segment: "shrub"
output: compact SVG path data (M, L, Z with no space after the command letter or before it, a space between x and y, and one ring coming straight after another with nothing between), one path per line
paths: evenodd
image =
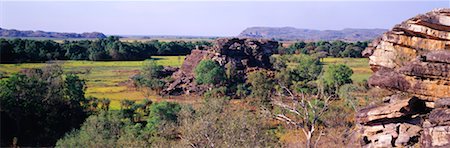
M356 111L358 108L358 103L355 96L354 95L355 92L363 90L363 88L353 84L345 84L341 86L338 91L338 95L340 99L344 100L344 101L347 105L347 106L352 108Z
M163 66L157 64L157 62L153 60L145 60L144 63L144 67L143 65L142 71L144 78L149 79L157 78L161 78L161 73L164 68Z
M218 84L224 82L226 79L225 72L223 68L216 62L211 60L202 60L197 66L195 69L195 79L198 84Z
M92 115L85 121L80 129L71 132L61 139L56 143L56 147L109 147L116 144L116 140L120 137L120 130L123 125L120 119L120 115L116 113L110 112L102 112L98 115Z
M209 98L210 97L222 97L226 96L227 91L227 87L217 87L219 88L214 88L205 92L204 96Z
M258 98L263 105L268 106L270 103L270 98L272 91L274 87L273 84L273 80L267 76L266 71L255 71L257 72L250 73L248 76L247 83L251 84L251 95L254 97Z
M176 122L178 115L179 110L180 112L181 107L178 103L172 102L160 102L158 103L153 103L150 107L150 112L149 117L147 120L147 124L146 128L152 133L156 132L157 129L162 121Z
M250 91L248 87L244 84L238 84L236 88L236 97L243 98L244 98L250 94Z

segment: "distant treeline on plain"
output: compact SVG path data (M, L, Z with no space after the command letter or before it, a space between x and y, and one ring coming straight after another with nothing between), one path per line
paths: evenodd
M315 55L321 57L325 57L348 58L362 58L362 51L369 45L369 41L346 42L338 40L336 41L328 41L306 42L301 41L293 43L287 47L280 47L278 50L278 54L304 54Z
M0 38L1 63L45 62L51 60L80 60L103 61L119 61L144 60L156 55L165 56L169 55L176 56L190 54L191 50L203 46L212 46L213 43L208 41L178 41L164 42L156 40L141 42L124 42L119 40L119 37L113 36L103 39L90 40L64 41L60 43L50 40L13 39L8 39ZM277 50L278 54L314 54L323 57L349 57L356 58L361 57L362 50L367 47L368 42L354 42L354 43L339 41L319 41L317 42L297 42L287 47L280 46Z
M198 46L211 46L212 42L202 41L188 42L182 41L160 42L162 41L155 40L144 42L123 42L119 40L119 37L111 36L105 39L91 40L67 41L60 43L50 40L41 40L19 39L6 39L0 38L1 62L2 63L40 62L52 60L82 60L103 61L114 60L112 61L135 60L144 60L149 58L154 55L186 55Z

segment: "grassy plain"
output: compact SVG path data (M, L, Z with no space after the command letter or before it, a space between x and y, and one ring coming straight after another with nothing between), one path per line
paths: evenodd
M82 78L86 80L87 87L86 96L92 96L100 98L107 98L111 99L111 108L120 108L120 100L124 99L137 100L143 99L146 95L140 91L128 86L127 82L132 75L137 74L143 65L143 61L58 61L62 66L64 71L77 74ZM27 68L39 68L44 67L47 63L24 63L22 64L0 64L0 71L9 75L13 73L18 72L22 69ZM152 59L156 60L158 64L165 66L170 66L179 67L184 60L184 56L153 56ZM156 99L156 95L150 98L152 99Z
M82 78L86 80L87 87L86 96L93 96L99 98L107 98L111 99L111 108L116 109L120 107L120 100L126 99L135 100L141 100L146 97L146 94L133 87L130 87L128 81L131 76L138 73L143 64L143 61L59 61L65 72L69 72L78 74ZM325 64L325 68L331 64L347 64L354 72L352 79L356 82L360 82L368 78L371 74L368 63L368 59L364 58L325 58L321 61ZM23 64L0 64L0 72L5 73L9 75L13 73L18 72L22 69L27 68L42 68L47 63L25 63ZM179 67L184 60L184 56L153 56L152 58L156 60L158 64L165 66L172 66ZM158 99L162 98L152 94L149 98L153 100Z

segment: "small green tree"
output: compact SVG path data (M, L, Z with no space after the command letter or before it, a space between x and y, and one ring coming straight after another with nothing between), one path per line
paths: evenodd
M226 79L225 72L224 70L218 63L211 60L202 60L197 66L195 69L195 78L197 83L200 84L219 84L225 81Z
M266 71L255 71L257 72L250 73L248 76L247 83L251 84L251 95L260 99L261 103L265 106L271 105L270 104L270 98L274 87L273 82L273 80L267 76Z
M353 73L352 69L350 68L346 65L342 64L337 64L339 65L330 65L323 75L323 80L325 85L328 89L329 90L333 90L337 91L340 86L344 84L352 83L351 77Z
M314 57L305 55L302 55L293 60L297 65L293 68L291 72L293 73L292 77L294 81L298 81L307 82L317 79L318 76L322 70L322 66L320 63L319 59Z
M311 82L317 79L320 74L322 70L322 66L319 59L316 57L305 55L295 55L297 56L292 56L288 58L281 56L279 60L285 61L285 63L291 63L294 65L282 68L277 72L276 77L279 85L282 85L298 92L302 92L303 93L308 92L312 92Z
M134 82L138 89L140 89L142 93L143 92L144 96L148 97L155 93L153 92L158 92L163 89L165 83L162 79L162 72L164 68L163 66L159 65L153 60L146 60L141 71L142 74L140 75L135 76L132 78Z
M159 78L160 78L162 70L164 69L164 67L160 65L158 65L156 61L152 60L145 60L144 63L144 67L143 65L142 71L144 78L148 79Z

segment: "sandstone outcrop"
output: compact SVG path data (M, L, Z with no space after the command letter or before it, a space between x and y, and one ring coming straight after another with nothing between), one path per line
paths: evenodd
M172 74L172 82L168 83L167 88L162 91L162 95L177 95L195 93L200 94L211 87L203 85L199 85L195 83L195 78L194 69L201 60L208 59L213 60L217 62L226 69L233 67L236 71L237 79L234 81L245 81L246 73L256 68L262 68L267 69L271 68L270 57L278 47L278 42L261 39L220 38L215 41L214 46L200 50L192 50L191 54L186 57L180 69Z
M372 42L372 43L362 54L370 58L369 64L374 73L369 79L369 85L386 89L396 93L388 98L381 104L367 107L359 111L356 117L357 121L360 125L362 137L361 142L362 146L367 147L401 147L417 145L424 147L450 147L450 111L449 107L450 103L450 9L447 8L443 9L437 9L427 13L414 17L394 26L394 28Z

